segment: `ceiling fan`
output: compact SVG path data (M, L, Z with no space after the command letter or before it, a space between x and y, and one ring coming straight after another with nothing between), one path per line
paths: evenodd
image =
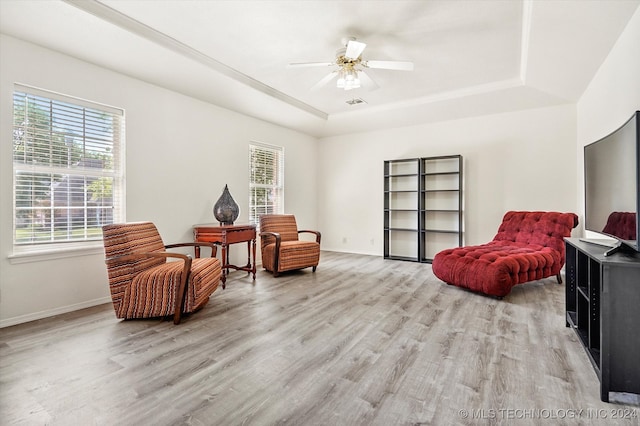
M372 88L380 87L364 72L364 68L408 71L412 71L414 67L413 62L403 61L363 60L361 56L367 44L357 41L354 36L343 40L344 48L339 49L336 53L336 59L332 62L320 62L290 63L288 67L338 66L331 72L311 88L311 90L316 90L324 86L332 80L337 77L337 87L346 90L350 90L360 88L363 84Z

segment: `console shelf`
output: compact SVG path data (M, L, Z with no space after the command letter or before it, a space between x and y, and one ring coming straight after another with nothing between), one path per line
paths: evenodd
M602 401L609 402L610 392L640 394L640 254L618 253L605 258L605 247L581 241L576 238L565 238L566 256L566 326L574 329L589 358L600 381L600 396Z

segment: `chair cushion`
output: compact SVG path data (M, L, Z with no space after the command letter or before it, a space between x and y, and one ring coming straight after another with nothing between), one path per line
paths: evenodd
M260 216L260 232L275 232L279 234L282 242L289 241L298 241L299 239L296 220L294 215L290 214L269 214ZM261 237L261 247L263 250L266 246L275 242L275 238L271 236L266 235Z
M494 241L482 245L454 248L441 251L434 257L432 265L434 274L444 282L475 291L499 297L503 297L509 293L514 285L547 277L557 275L563 264L563 257L561 253L552 248L539 245L508 241Z
M277 272L280 272L317 266L319 262L320 254L320 245L314 241L296 240L298 241L285 241L281 242L279 260L279 267ZM263 267L269 271L273 272L273 267L275 258L274 254L275 244L269 244L262 250L262 259Z
M126 287L120 308L117 314L118 318L143 318L173 315L175 311L175 293L181 279L184 266L183 261L172 261L153 267L141 272L133 278L130 286ZM206 304L210 295L218 287L221 270L220 259L212 258L192 259L192 271L187 287L183 312L188 313L200 308Z
M103 226L103 240L106 258L137 253L152 252L164 252L164 244L154 224L150 222L137 222L139 223L111 224ZM136 275L142 271L165 263L167 259L155 257L149 257L133 261L129 260L112 263L107 269L111 294L115 311L120 312L126 311L126 307L122 306L125 290Z

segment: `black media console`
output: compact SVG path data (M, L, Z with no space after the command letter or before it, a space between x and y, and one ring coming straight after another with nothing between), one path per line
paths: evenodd
M626 393L640 395L640 253L631 253L621 252L605 257L606 247L582 241L576 238L565 238L566 254L566 326L574 328L600 380L600 396L602 401L609 402L609 392Z

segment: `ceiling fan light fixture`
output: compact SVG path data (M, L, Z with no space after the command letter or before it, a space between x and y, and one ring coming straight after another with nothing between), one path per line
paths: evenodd
M338 79L337 82L336 87L341 89L348 90L356 89L361 87L361 83L357 73L354 69L346 69L344 68L339 71Z

